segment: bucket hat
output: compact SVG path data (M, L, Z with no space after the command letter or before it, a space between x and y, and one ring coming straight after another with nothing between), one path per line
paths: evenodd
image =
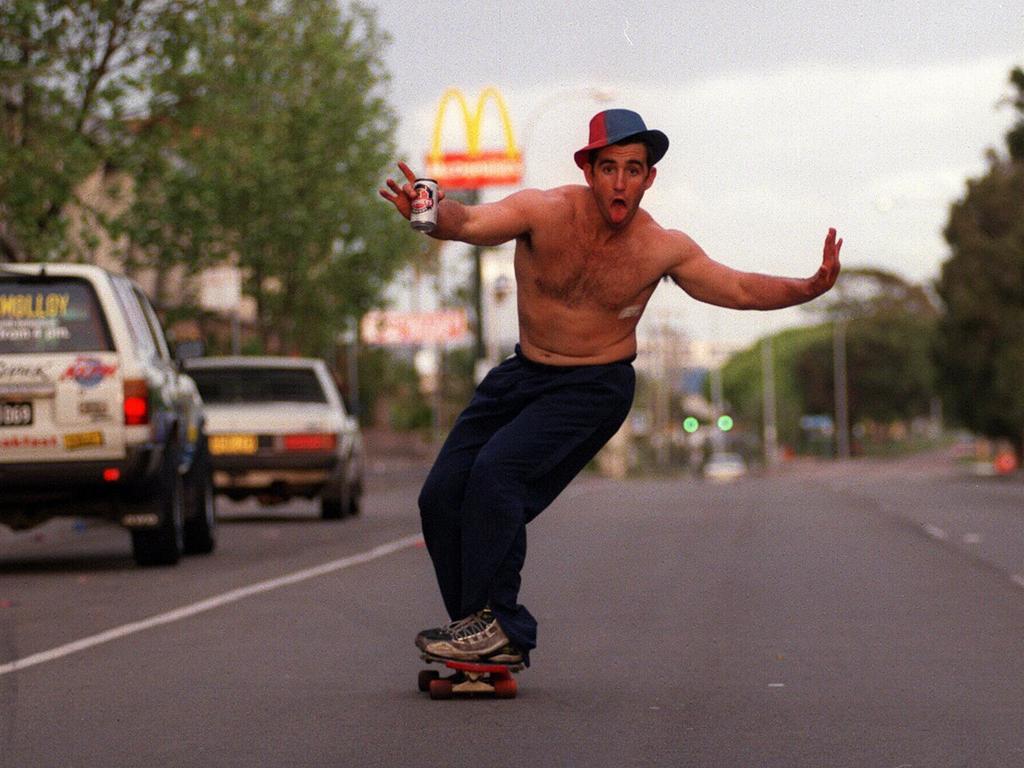
M589 161L590 152L616 143L627 138L634 138L648 141L652 148L651 166L655 164L663 157L669 146L669 140L663 132L653 129L648 129L642 117L634 111L623 109L610 109L597 113L591 120L589 126L589 143L574 153L575 164L582 169Z

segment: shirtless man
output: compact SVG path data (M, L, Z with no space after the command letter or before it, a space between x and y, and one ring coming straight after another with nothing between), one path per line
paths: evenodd
M589 143L573 155L587 183L546 190L526 189L493 203L470 206L439 196L438 224L429 236L489 247L514 240L520 341L515 354L488 373L451 431L423 487L419 500L424 536L451 623L419 633L415 645L434 656L464 660L525 661L536 644L536 621L517 600L525 555L527 524L548 506L621 426L633 402L636 326L659 281L667 276L694 299L728 308L769 310L804 303L830 290L838 277L841 242L832 228L825 239L822 265L810 279L788 278L738 271L714 261L685 233L662 228L639 204L656 177L655 165L669 147L664 133L648 129L636 112L612 108L591 119ZM380 192L408 220L414 195L414 172L399 162L406 184L389 179Z

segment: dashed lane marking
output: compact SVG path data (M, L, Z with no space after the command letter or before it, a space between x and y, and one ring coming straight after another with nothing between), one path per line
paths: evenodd
M159 626L182 620L240 600L369 562L417 545L423 538L419 535L414 535L378 546L370 550L277 578L260 582L224 593L171 611L117 627L61 646L0 665L0 676L59 659L84 650Z
M921 527L930 537L937 540L944 541L949 538L948 534L942 528L929 524L925 524ZM980 534L976 533L967 533L962 536L962 539L965 544L980 544L984 538ZM1010 574L1009 578L1018 587L1024 588L1024 575L1020 574Z

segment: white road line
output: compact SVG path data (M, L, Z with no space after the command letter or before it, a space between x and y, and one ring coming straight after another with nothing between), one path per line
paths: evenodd
M1011 580L1018 586L1024 588L1024 575L1015 574L1011 576Z
M161 614L142 620L126 624L61 646L0 665L0 676L54 660L118 639L159 626L181 620L250 597L331 573L366 563L417 545L423 539L419 534L381 545L365 552L343 558L277 578L253 584Z
M936 526L929 524L925 524L924 529L927 534L933 538L939 540L946 540L948 537L947 533L942 529Z

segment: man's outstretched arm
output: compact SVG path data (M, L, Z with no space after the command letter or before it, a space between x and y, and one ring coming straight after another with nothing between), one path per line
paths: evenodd
M496 245L513 240L529 231L528 207L535 192L530 190L516 193L496 202L469 206L451 199L446 199L443 190L439 190L438 218L436 228L428 235L440 240L456 240L482 246ZM387 178L387 187L379 190L380 195L392 204L406 219L410 219L414 194L412 185L416 177L407 164L401 162L397 165L407 180L403 185L391 178Z
M843 240L836 238L836 229L830 228L825 240L821 265L815 274L808 278L791 278L738 271L712 260L692 239L681 233L673 233L671 237L679 239L675 246L679 251L679 262L668 274L681 288L694 298L707 303L728 308L769 310L787 307L807 302L830 290L835 283L840 270L839 255Z

